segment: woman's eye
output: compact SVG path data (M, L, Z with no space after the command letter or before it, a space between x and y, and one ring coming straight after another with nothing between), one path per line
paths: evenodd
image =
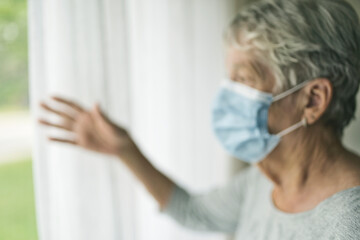
M238 76L238 78L237 76L235 80L239 82L246 83L250 82L249 81L247 78L240 76Z
M249 86L251 87L255 87L255 83L253 78L249 77L248 77L239 76L235 78L235 81Z

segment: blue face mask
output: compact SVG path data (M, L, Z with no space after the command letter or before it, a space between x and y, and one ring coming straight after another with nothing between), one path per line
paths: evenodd
M281 137L289 133L302 126L306 126L306 118L277 134L270 134L268 131L268 111L271 104L291 94L305 86L308 80L274 97L271 93L263 92L244 84L233 81L230 79L224 79L221 83L221 87L213 102L212 117L212 125L214 133L227 152L233 156L248 163L255 163L260 161L264 158L279 144Z

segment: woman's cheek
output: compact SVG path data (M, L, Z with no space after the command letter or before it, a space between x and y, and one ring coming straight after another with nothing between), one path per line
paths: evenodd
M270 106L268 113L268 130L270 134L275 134L279 128L279 127L276 120L277 111L278 111L275 103L271 105Z

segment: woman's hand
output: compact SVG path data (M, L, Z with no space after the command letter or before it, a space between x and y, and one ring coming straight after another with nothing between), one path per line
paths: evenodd
M80 146L86 149L92 150L97 152L115 155L121 159L144 185L147 189L159 203L161 210L165 206L171 194L174 182L154 167L142 153L133 141L125 129L117 125L108 118L101 110L97 103L91 111L86 111L79 105L69 100L59 97L54 96L51 98L69 107L69 111L62 111L52 108L42 101L39 105L46 110L59 116L62 120L61 124L51 123L43 119L38 119L39 123L68 131L75 134L75 139L66 139L51 137L47 138L53 141L62 142Z
M40 106L50 112L54 113L60 117L62 121L60 124L50 123L49 121L42 119L38 119L38 122L44 125L50 126L62 129L75 134L75 139L67 139L52 137L48 137L49 140L71 144L80 146L86 149L102 153L119 156L120 157L129 155L134 151L138 151L138 149L133 141L125 129L119 126L118 126L105 115L100 108L99 104L95 104L94 108L90 111L85 110L84 108L74 102L60 97L52 96L53 99L65 105L71 109L71 111L62 111L52 108L44 102L40 102Z

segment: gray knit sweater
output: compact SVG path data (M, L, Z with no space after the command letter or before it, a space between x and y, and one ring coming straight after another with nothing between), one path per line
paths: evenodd
M290 240L305 240L309 239L324 240L334 239L341 240L360 239L360 186L353 187L336 193L323 201L311 210L299 213L285 213L274 206L271 198L272 182L265 177L256 166L252 165L238 173L226 186L215 188L208 192L201 194L191 194L179 185L175 185L168 203L160 212L169 215L182 225L195 230L224 232L235 236L235 240Z

